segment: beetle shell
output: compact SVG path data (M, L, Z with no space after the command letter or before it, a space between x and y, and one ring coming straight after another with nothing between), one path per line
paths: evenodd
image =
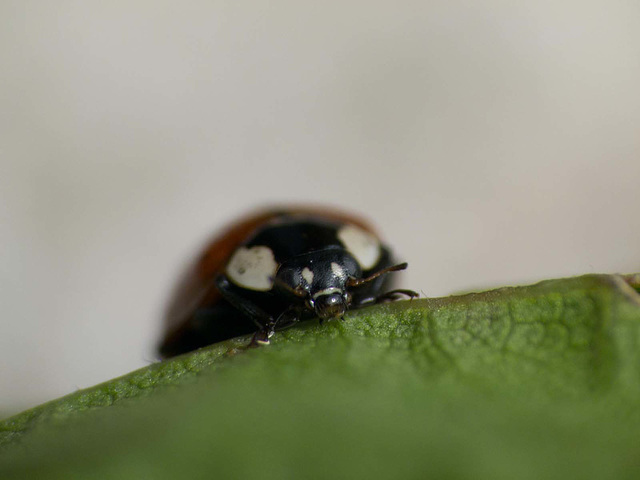
M346 307L356 308L380 294L388 285L390 276L376 276L375 272L393 265L390 251L380 240L368 223L357 217L333 210L308 207L263 210L244 218L232 225L210 243L183 279L168 310L166 321L167 331L160 348L162 357L169 357L237 336L254 332L270 320L279 318L290 310L291 322L312 317L330 318L342 315ZM344 285L365 278L373 274L372 279L353 289Z

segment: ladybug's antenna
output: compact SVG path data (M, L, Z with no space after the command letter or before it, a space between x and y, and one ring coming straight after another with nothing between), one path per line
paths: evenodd
M408 263L403 263L388 267L378 271L369 276L370 277L360 279L352 277L349 278L346 283L347 287L357 287L369 282L381 276L391 272L403 270L407 269Z

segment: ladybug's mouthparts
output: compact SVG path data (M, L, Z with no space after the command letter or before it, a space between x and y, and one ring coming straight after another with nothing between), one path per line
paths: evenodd
M330 293L332 294L321 295L316 298L314 304L315 311L318 317L322 319L327 319L341 317L345 314L347 307L344 301L343 296L339 293Z

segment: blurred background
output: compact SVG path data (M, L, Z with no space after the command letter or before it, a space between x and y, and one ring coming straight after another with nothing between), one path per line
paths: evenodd
M45 2L5 0L0 5L0 412L7 414L126 373L154 361L165 309L177 279L218 227L259 205L285 202L324 203L367 215L410 268L400 275L403 285L430 296L595 272L640 271L640 88L640 3L624 1L504 2L497 0L439 0L391 2L250 2L182 1Z

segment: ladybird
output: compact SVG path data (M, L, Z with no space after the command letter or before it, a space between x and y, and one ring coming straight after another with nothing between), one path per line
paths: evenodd
M342 317L347 310L405 295L411 298L418 296L416 292L400 289L385 291L389 285L388 273L406 269L407 263L394 264L389 247L385 246L367 222L355 216L336 211L313 208L286 208L261 211L238 221L208 245L190 275L186 276L168 315L168 331L159 349L164 358L170 357L237 336L254 333L250 346L268 344L274 332L289 327L302 320L316 317L321 321Z

